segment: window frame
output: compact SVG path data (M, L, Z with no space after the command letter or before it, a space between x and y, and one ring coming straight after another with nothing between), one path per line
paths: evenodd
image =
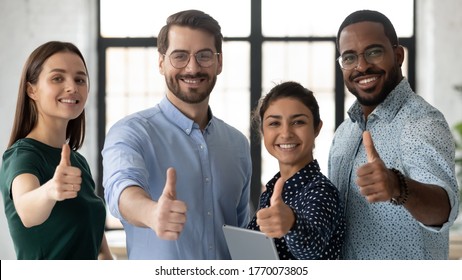
M262 51L264 42L330 42L335 44L336 37L265 37L262 32L262 0L251 0L251 24L250 35L247 37L225 37L223 41L244 41L250 43L250 111L254 110L261 96L263 85L262 69L263 61ZM106 129L106 49L114 47L157 47L157 37L106 38L101 36L101 10L100 0L97 0L97 24L98 28L97 33L97 43L99 66L97 76L98 81L97 100L97 135L98 151L102 151L104 145ZM252 161L251 201L253 206L257 208L262 184L261 180L262 168L262 146L258 136L258 132L251 129L250 134L250 149ZM345 115L345 95L346 95L342 72L336 60L339 55L338 51L332 54L332 59L331 63L335 65L335 129L343 122ZM416 57L415 50L416 40L415 36L416 32L416 1L413 1L413 33L411 37L399 38L400 44L408 49L408 73L407 78L412 88L415 89L416 65ZM101 153L98 153L97 193L100 197L104 198L102 183L103 170Z

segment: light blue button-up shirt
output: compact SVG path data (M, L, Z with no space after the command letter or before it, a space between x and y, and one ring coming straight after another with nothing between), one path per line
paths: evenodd
M165 97L157 106L131 115L117 122L107 134L103 151L103 185L105 189L105 198L111 213L122 221L126 234L127 250L129 259L230 259L222 230L223 224L245 227L250 219L249 206L251 171L250 147L247 138L240 132L212 115L210 111L211 119L203 133L198 125L184 115ZM134 185L142 187L156 202L162 193L166 179L166 170L170 167L175 167L177 176L176 181L177 199L184 201L187 206L187 221L179 239L175 241L167 241L158 238L152 229L137 227L124 220L119 211L118 202L121 193L126 187Z
M366 123L360 106L356 100L348 112L350 117L337 129L331 148L329 160L329 178L339 189L344 198L347 223L347 228L343 255L345 259L448 259L449 226L453 224L458 212L458 189L455 173L455 146L452 135L444 116L421 97L413 92L407 80L403 79L400 83L378 107L369 115ZM362 134L365 129L370 131L377 151L387 167L399 169L405 176L420 182L441 186L447 192L451 209L449 220L439 228L425 226L418 221L402 206L394 206L390 202L368 203L360 193L356 181L356 170L368 161L362 141Z

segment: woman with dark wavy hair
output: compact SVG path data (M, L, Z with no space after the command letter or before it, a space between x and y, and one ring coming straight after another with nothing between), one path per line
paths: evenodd
M263 136L263 141L266 149L279 162L279 171L266 185L266 190L260 195L259 208L247 228L260 231L274 239L280 259L338 259L342 248L345 230L345 219L343 213L343 204L336 188L327 177L322 174L317 161L313 155L315 140L322 127L318 104L312 92L298 83L289 81L277 85L271 89L269 93L260 100L259 105L254 112L254 123Z

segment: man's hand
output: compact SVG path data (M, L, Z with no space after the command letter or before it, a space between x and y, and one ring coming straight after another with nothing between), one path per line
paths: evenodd
M359 167L356 172L357 176L356 184L360 187L360 192L370 203L388 201L395 196L399 196L399 184L394 173L387 168L376 150L370 133L368 130L363 133L363 144L365 148L367 156L367 163Z
M174 168L168 168L166 175L166 181L163 192L158 201L155 213L155 222L154 230L159 238L167 240L174 240L178 239L186 221L186 214L187 208L184 202L176 199L176 172Z

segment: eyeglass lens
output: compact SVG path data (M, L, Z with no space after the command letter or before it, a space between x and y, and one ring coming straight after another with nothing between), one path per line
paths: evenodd
M383 58L384 54L384 49L381 47L374 47L369 49L368 49L363 53L358 54L354 53L347 53L340 56L338 60L339 62L341 67L348 70L357 67L357 66L359 62L359 56L362 54L367 63L372 64L376 64L381 62Z
M189 62L192 55L195 57L197 63L202 67L209 67L213 65L214 61L214 56L219 53L215 53L210 50L204 50L198 52L194 54L189 54L188 52L184 51L175 51L170 54L169 57L171 64L176 68L183 68L187 66Z

